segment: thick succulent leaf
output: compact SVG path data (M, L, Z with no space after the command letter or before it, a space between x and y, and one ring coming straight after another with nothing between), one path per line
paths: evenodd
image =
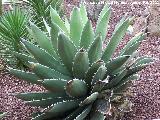
M13 74L14 75L20 79L24 79L22 80L26 81L30 83L37 84L42 84L36 80L39 80L40 78L38 76L33 73L23 71L15 69L9 68L9 73Z
M105 14L109 9L108 3L107 5L106 3L99 15L98 19L97 24L100 23L100 22Z
M64 93L59 93L45 92L33 92L29 93L19 93L14 95L18 98L26 101L37 100L51 98L61 98L66 96L66 94Z
M105 89L112 89L117 86L118 83L127 75L128 69L124 69L124 70L120 72L122 73L120 73L107 84L104 88Z
M67 17L65 17L65 25L68 31L70 32L70 24Z
M79 47L81 34L82 32L83 25L82 24L81 16L79 8L75 7L72 12L71 14L70 29L70 37L71 39L77 47Z
M92 120L105 120L105 118L104 114L98 111L94 111L92 114L91 118L89 119Z
M50 37L50 31L51 29L46 20L43 18L43 22L47 31Z
M119 68L127 61L130 56L126 55L122 56L120 56L112 60L107 63L106 62L107 74L114 74L114 70L115 71Z
M128 63L129 62L134 59L138 57L139 56L139 52L141 52L137 50L133 52L132 55L131 54L129 58L126 62L127 65Z
M60 29L55 23L51 23L51 29L50 34L51 32L51 38L52 44L54 48L55 51L57 51L58 47L58 35L60 31Z
M101 65L104 65L104 62L101 60L98 61L92 64L90 68L88 70L85 77L85 82L88 83L86 84L90 86L92 81L93 77Z
M133 65L134 67L137 66L148 64L153 62L153 58L152 57L148 57L144 56L145 57L141 57L137 59Z
M0 119L1 119L8 113L3 112L0 112Z
M103 54L102 59L103 60L104 60L106 64L110 59L117 47L120 41L121 41L127 30L129 25L130 25L131 20L129 18L125 20L124 20L122 24L121 22L116 26L120 26L116 28L118 29L115 29L115 30L106 48ZM119 25L120 24L122 25Z
M67 116L64 120L73 120L84 110L85 106L80 106L82 107L79 107L73 112Z
M54 114L50 113L38 112L39 113L34 113L32 116L34 117L30 120L39 120L52 119L53 115Z
M90 60L90 65L101 58L102 54L102 38L99 34L91 45L88 52L89 62Z
M46 89L56 93L57 92L64 92L65 94L65 86L67 83L67 81L58 79L44 79L44 81L42 83L43 85Z
M123 78L126 78L140 71L149 65L145 64L144 65L140 65L135 67L130 68L127 73L125 77Z
M44 32L41 31L37 26L32 23L31 24L31 29L33 33L33 37L35 41L36 39L36 41L41 48L45 50L56 59L58 58L57 54L55 52L51 43L51 41Z
M81 19L83 23L84 26L88 20L87 14L86 7L83 2L80 6L80 9Z
M119 28L124 22L127 18L127 14L129 13L126 13L121 19L117 25L115 26L115 30L113 31L117 31ZM128 30L128 29L127 28L127 30Z
M31 37L33 42L34 41L35 43L35 40L33 38L33 34L32 29L28 26L26 26L26 30L28 31L30 39Z
M141 33L136 34L127 44L121 51L120 55L131 55L136 49L137 51L137 49L139 46L140 42L144 39L145 35L144 34L140 32Z
M51 78L58 79L63 79L68 80L73 79L71 77L64 75L56 71L55 70L43 65L36 63L30 63L30 67L32 70L39 78L44 79L53 79Z
M31 117L32 115L32 119L30 120L32 120L39 115L43 113L41 112L36 112L32 113Z
M102 41L104 41L105 40L107 31L109 20L111 13L111 9L110 8L106 8L106 6L103 8L106 9L102 11L99 18L97 23L96 30L95 34L96 36L100 34L102 35ZM105 10L105 14L104 12Z
M36 62L34 63L38 62L32 57L28 55L16 52L13 51L12 54L19 59L25 62Z
M94 39L94 32L92 26L92 24L90 20L88 20L83 29L80 42L80 48L83 48L87 50L90 45Z
M62 31L64 31L66 35L69 35L69 33L64 23L58 14L57 11L52 8L50 8L50 14L52 23L54 23L60 27Z
M89 96L83 101L80 103L80 106L82 106L90 104L94 102L97 98L99 94L98 92L95 92L93 93Z
M100 66L98 70L94 76L92 80L92 85L93 85L100 80L104 80L103 79L106 73L107 68L103 65L101 66Z
M35 100L29 101L25 101L25 104L32 106L34 106L39 107L39 106L43 108L45 108L53 104L58 102L62 102L63 100L63 98L47 98L49 99Z
M87 94L87 85L84 81L76 79L68 81L67 85L66 86L66 92L69 96L76 97L82 97Z
M122 66L115 70L113 74L111 75L115 75L119 73L121 73L119 72L126 68L126 64L127 66L133 63L133 61L136 62L133 60L139 56L139 51L135 50L137 51L133 52L132 56L131 54L130 56L127 60ZM125 56L129 56L127 55L122 55Z
M131 46L125 51L124 52L122 55L132 55L134 51L135 52L137 50L141 43L139 42L134 43L132 46Z
M48 53L43 49L39 48L39 47L34 45L31 43L27 41L24 40L22 41L25 46L27 49L34 57L40 64L44 65L56 70L57 71L61 73L69 75L69 73L65 67L65 65L64 67L61 63L60 65L60 62L56 60Z
M39 107L39 106L43 108L45 108L57 103L63 102L64 101L71 100L71 98L46 98L48 99L35 100L29 101L25 101L25 104L33 106L35 106Z
M73 66L73 73L74 77L80 79L84 79L86 71L87 71L89 67L89 63L88 54L84 49L81 49L76 55L74 59Z
M135 74L127 78L121 80L118 84L116 88L115 87L113 93L119 93L123 92L123 90L127 89L125 88L129 86L127 85L128 83L129 82L132 80L138 80L140 76L137 74Z
M66 101L55 104L52 106L51 107L49 111L46 111L53 114L55 116L53 117L58 117L63 115L67 112L71 110L73 110L78 107L79 103L79 100L74 100L76 101Z
M91 110L92 106L93 105L88 105L90 106L86 106L86 107L82 112L81 114L76 117L77 118L73 120L84 120L87 116Z
M60 34L58 38L58 52L60 56L62 61L63 61L64 64L70 72L71 73L72 73L73 59L77 51L76 46L75 48L74 44L69 40L70 39L63 34Z

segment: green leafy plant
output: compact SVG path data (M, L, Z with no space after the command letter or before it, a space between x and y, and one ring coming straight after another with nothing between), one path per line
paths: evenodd
M13 55L12 57L11 51L21 52L22 48L20 44L20 38L22 37L26 37L27 35L26 27L25 26L27 25L28 17L25 13L18 8L16 8L12 11L5 12L1 17L0 20L0 51L2 58L8 60L9 65L15 65L20 66L20 61L16 62L17 61L15 57Z
M1 112L0 113L0 119L2 119L6 114L7 113Z
M106 48L102 48L102 44L105 39L109 20L111 12L110 8L106 5L100 13L96 28L94 33L90 20L88 20L84 4L79 8L75 7L71 14L71 18L69 22L67 20L63 21L55 10L50 8L51 24L50 37L43 32L35 25L31 24L32 35L37 43L37 46L28 41L22 39L22 43L32 56L28 56L23 54L16 53L16 56L20 58L25 62L27 62L32 72L27 72L11 68L9 68L10 73L30 83L41 85L48 91L42 92L20 93L15 95L20 99L25 100L27 105L39 106L45 109L32 115L32 120L51 120L55 119L76 120L90 120L119 119L124 112L130 111L131 106L131 102L127 99L128 95L126 91L132 80L138 79L137 72L146 67L149 63L153 61L150 57L137 57L136 51L144 37L144 33L140 33L131 39L116 58L112 57L119 43L125 34L132 20L129 18L124 17L116 27L110 40Z
M44 25L45 27L43 20L44 18L46 21L50 21L49 15L50 13L49 7L51 6L55 9L60 13L62 13L62 6L63 0L28 0L28 3L31 9L32 16L31 14L32 19L35 23L36 25L42 29L44 29Z

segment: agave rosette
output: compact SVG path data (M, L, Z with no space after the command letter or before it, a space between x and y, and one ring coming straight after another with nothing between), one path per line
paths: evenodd
M141 70L153 60L149 57L137 57L137 49L144 37L144 33L140 33L133 37L121 51L118 57L114 58L112 57L115 50L125 34L132 19L124 17L116 27L110 40L105 49L102 45L105 39L109 20L111 12L110 8L106 4L104 7L99 16L95 30L93 30L91 22L87 17L87 13L84 5L81 5L80 8L75 7L72 12L70 20L63 21L55 10L51 8L50 13L52 24L47 27L49 32L48 36L32 23L30 27L30 32L38 45L35 45L28 41L22 39L22 43L31 55L30 56L14 52L14 55L28 64L32 72L27 72L10 68L9 71L16 76L24 80L34 84L42 85L48 92L41 92L21 93L16 95L19 99L25 100L27 104L44 108L43 112L33 113L32 120L39 120L44 119L51 120L55 119L76 120L90 119L91 120L104 120L108 114L116 116L116 111L126 111L130 104L124 94L124 92L131 80L139 79L138 78L137 72Z

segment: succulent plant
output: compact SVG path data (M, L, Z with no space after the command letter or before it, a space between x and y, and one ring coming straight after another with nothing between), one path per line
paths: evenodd
M61 17L63 14L63 8L62 6L63 0L37 0L39 1L35 0L27 0L28 5L31 6L28 8L32 11L30 11L31 15L31 20L34 21L34 22L37 26L43 30L45 29L43 19L44 19L49 22L50 22L50 14L49 16L50 12L49 6L52 6L52 8L56 9L57 12L60 13Z
M23 65L20 60L17 60L11 53L11 51L22 52L24 52L20 43L20 38L22 37L26 37L27 35L27 31L25 26L27 25L28 17L28 15L21 9L17 7L15 7L12 11L8 11L3 14L0 18L0 57L3 58L8 65L14 67L22 67L23 69Z
M20 54L15 52L14 55L27 63L32 72L27 72L11 68L9 68L10 73L28 82L43 86L46 90L46 92L19 93L15 95L19 98L25 100L27 105L39 106L45 109L32 115L32 120L55 120L59 119L72 120L96 120L113 119L117 119L125 112L130 111L131 104L127 97L128 95L126 91L132 80L138 79L137 72L146 67L149 63L153 61L151 57L137 57L137 51L136 51L144 37L144 33L140 33L133 37L121 51L118 56L114 58L113 55L116 49L126 32L128 27L133 19L124 17L116 27L111 38L108 43L106 48L103 48L103 43L105 40L108 24L111 12L110 8L106 4L100 14L95 31L94 30L90 21L87 17L87 13L84 5L81 5L80 8L75 7L72 11L70 21L66 19L63 21L55 10L51 8L50 13L52 23L49 26L50 33L46 35L45 33L40 30L37 26L32 23L30 26L31 32L33 37L37 43L37 46L26 40L22 39L22 43L31 55Z
M0 113L0 119L2 119L6 114L7 113L1 112Z

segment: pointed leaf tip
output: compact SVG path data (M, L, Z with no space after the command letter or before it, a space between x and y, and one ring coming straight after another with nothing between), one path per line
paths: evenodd
M86 71L87 71L89 67L89 63L88 54L85 50L86 49L81 48L83 49L80 49L79 53L78 51L74 59L73 64L73 69L72 67L73 71L74 77L80 79L84 79Z
M81 18L80 12L78 7L74 7L74 8L71 15L70 28L70 37L71 39L77 47L79 46L80 42L81 33L83 28L83 26Z
M76 47L75 46L72 42L73 41L70 41L68 37L63 34L60 33L58 37L58 52L61 59L63 63L70 72L71 73L72 73L72 69L73 63L72 63L74 58L77 51Z

